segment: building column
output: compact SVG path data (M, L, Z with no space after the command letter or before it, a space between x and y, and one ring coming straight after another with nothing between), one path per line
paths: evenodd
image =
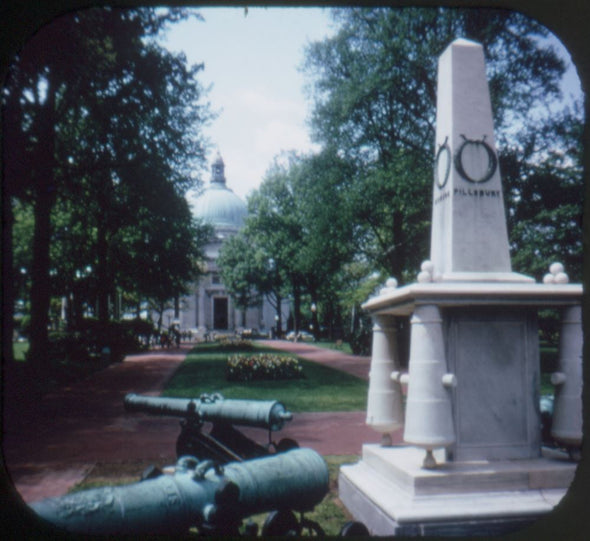
M199 285L198 292L198 320L197 322L199 331L206 332L205 309L205 298L206 294L205 289L203 285Z

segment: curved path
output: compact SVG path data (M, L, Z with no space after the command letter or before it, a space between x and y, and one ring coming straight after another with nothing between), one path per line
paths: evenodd
M127 356L122 363L114 364L84 380L45 395L32 412L14 411L5 403L3 410L3 436L2 441L4 465L19 494L25 502L63 494L84 478L96 463L119 463L133 461L153 461L157 466L175 463L175 444L179 429L177 419L124 412L123 397L129 392L157 395L193 346L184 344L180 349L157 350L144 354ZM379 435L364 424L365 412L318 412L295 414L293 420L274 436L277 440L287 437L297 440L302 447L310 447L322 454L360 454L363 443L380 441ZM369 359L318 348L308 344L264 340L265 345L293 352L303 357L367 378ZM261 444L266 441L267 432L255 429L240 429Z
M370 357L349 355L339 351L318 347L309 343L301 342L293 342L285 340L259 340L258 343L270 347L295 354L303 358L329 366L336 369L342 370L362 379L368 380L368 376L370 364Z

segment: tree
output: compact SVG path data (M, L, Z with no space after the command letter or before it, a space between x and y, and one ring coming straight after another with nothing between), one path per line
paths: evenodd
M267 289L266 278L267 269L264 261L261 257L261 252L254 247L243 232L238 232L237 234L225 240L221 248L216 262L219 267L223 283L237 306L244 313L250 307L259 305L262 293ZM246 325L243 320L242 325Z
M303 280L296 263L300 253L303 233L295 211L295 197L285 168L276 161L267 173L259 189L252 194L248 200L249 217L247 221L245 232L269 263L269 273L274 283L273 291L280 296L280 288L284 284L290 288L294 304L294 324L296 332L300 326L300 308Z
M7 195L11 201L18 199L30 201L36 215L32 249L31 330L30 359L37 369L42 367L47 340L50 270L50 247L52 243L52 213L58 200L86 201L85 224L93 234L97 295L101 319L108 319L108 294L113 288L112 244L117 230L129 226L135 215L145 208L146 197L157 197L148 185L156 179L172 186L175 200L179 200L194 181L191 174L194 167L204 164L204 147L199 128L209 119L208 109L198 103L203 93L195 77L202 66L187 68L185 57L166 52L152 40L165 24L186 16L182 10L135 10L94 9L60 17L41 29L25 47L12 67L3 98L3 116L7 134L15 144L5 151Z
M478 9L369 8L346 8L333 11L339 30L333 37L313 44L306 51L305 63L314 102L311 124L315 141L335 147L342 158L348 160L356 169L351 195L355 199L353 219L363 230L364 255L379 269L403 282L414 278L420 261L427 256L434 135L437 59L452 40L460 36L480 42L484 47L498 144L502 160L506 149L540 129L558 131L565 129L565 118L559 118L543 104L558 103L560 96L559 84L565 70L565 64L547 41L548 30L516 12ZM512 217L521 214L513 205L526 206L527 200L521 195L510 198L508 211ZM513 246L527 246L526 236L516 240L519 230L514 229L511 233ZM574 216L566 207L560 207L569 217L553 215L563 227ZM512 183L512 189L521 189L522 183ZM549 194L544 192L541 199L546 200Z
M354 226L349 217L347 190L350 168L333 153L327 151L318 155L301 156L290 153L282 163L277 160L266 176L260 188L249 200L249 216L243 235L224 247L221 262L224 274L237 289L245 292L252 288L271 296L278 313L286 284L290 289L294 304L294 319L295 331L300 329L303 296L308 297L309 303L319 309L311 312L312 323L315 333L320 329L318 316L323 315L330 325L338 316L338 303L334 297L332 289L333 278L344 263L352 257Z
M581 196L583 187L582 150L580 143L582 139L583 123L579 112L565 111L550 125L528 134L521 144L505 148L500 161L509 212L508 216L513 266L540 280L548 271L551 262L556 261L563 263L572 281L580 282L582 278L582 215Z

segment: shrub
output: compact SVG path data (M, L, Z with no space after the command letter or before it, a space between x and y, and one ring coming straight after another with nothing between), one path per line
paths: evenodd
M141 350L143 346L140 342L132 327L126 322L111 322L104 324L89 318L84 320L76 331L57 331L49 333L49 344L48 357L55 362L84 363L92 359L99 359L103 348L108 348L110 352L109 361L120 361L128 354Z
M233 355L228 358L226 369L226 379L230 381L278 380L300 379L305 377L303 373L303 369L298 360L292 357L278 355L270 353L263 353L252 355Z
M48 338L48 347L47 356L51 362L87 362L91 357L92 353L92 345L82 333L74 332L57 331L49 333Z
M218 340L219 345L226 350L249 350L253 348L253 345L251 341L245 339L227 336L221 336Z

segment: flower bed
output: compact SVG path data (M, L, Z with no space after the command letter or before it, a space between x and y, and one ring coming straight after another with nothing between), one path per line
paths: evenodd
M252 342L249 340L236 337L223 336L218 339L219 345L225 349L245 350L254 348Z
M226 368L226 379L230 381L278 380L300 379L305 377L303 373L303 369L298 360L292 357L278 355L270 353L263 353L252 355L233 355L228 358Z

